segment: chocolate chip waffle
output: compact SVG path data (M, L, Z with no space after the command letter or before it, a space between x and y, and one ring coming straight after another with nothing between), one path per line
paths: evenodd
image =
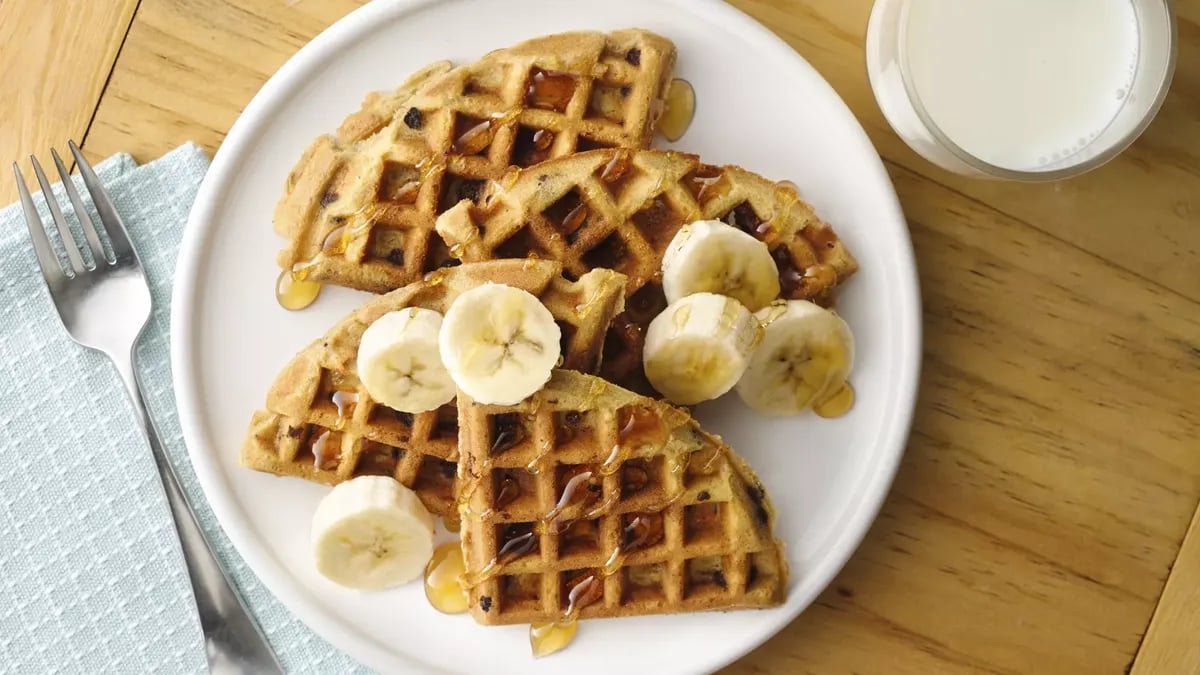
M597 369L603 337L612 318L623 309L623 276L603 269L571 282L561 276L561 265L551 261L513 260L465 265L434 272L424 280L372 300L339 322L325 335L297 354L278 376L267 395L266 409L255 412L241 453L241 464L253 469L332 485L360 475L390 475L416 491L431 513L451 514L455 503L455 475L458 452L458 414L453 402L435 411L417 414L400 413L373 401L355 374L358 346L364 330L383 314L413 306L444 312L459 294L490 281L520 288L538 296L561 326L564 367L590 371Z
M515 406L480 405L461 393L458 399L461 447L459 508L470 612L482 624L560 622L578 619L774 606L784 601L788 572L781 543L773 537L774 513L762 485L750 468L716 437L703 432L686 411L622 389L596 377L559 370L542 392Z
M652 391L642 372L643 333L647 325L667 305L660 285L662 257L669 243L683 224L702 219L723 220L766 242L777 265L784 297L830 304L834 287L858 269L854 258L829 225L820 220L789 183L777 183L737 167L705 165L694 155L665 151L607 149L556 159L520 172L510 180L490 187L482 206L461 202L438 219L437 230L464 262L532 256L563 261L568 276L578 276L596 268L612 268L627 275L628 310L615 321L606 344L602 375L611 381L644 393Z
M435 216L465 198L477 198L486 182L500 178L512 166L520 167L594 148L649 146L671 76L676 52L670 41L647 31L625 30L610 33L578 32L543 37L490 53L476 63L451 69L446 63L433 64L395 92L369 96L360 110L345 121L337 134L316 139L293 170L275 214L275 231L289 240L277 260L299 280L329 283L375 292L387 292L421 278L424 273L457 262L434 231Z

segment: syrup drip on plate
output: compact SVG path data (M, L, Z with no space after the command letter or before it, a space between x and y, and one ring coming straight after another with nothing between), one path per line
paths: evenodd
M819 416L825 418L835 418L844 415L853 407L855 400L855 392L852 386L847 382L843 382L840 386L832 390L831 394L813 404L813 410Z
M278 278L276 285L276 298L280 305L286 309L293 311L301 310L312 304L318 296L322 287L319 282L308 281L298 277L297 273L289 270L283 270Z
M535 657L545 656L561 650L568 646L576 636L578 624L575 620L564 623L555 622L531 624L529 633L532 652Z
M662 115L658 123L658 128L667 139L672 142L678 141L687 131L694 117L696 102L694 89L688 81L681 79L674 79L669 86Z
M427 598L432 606L439 611L448 614L466 613L469 605L469 596L459 580L465 573L465 566L461 546L457 541L442 544L436 548L425 570L424 577L424 587Z

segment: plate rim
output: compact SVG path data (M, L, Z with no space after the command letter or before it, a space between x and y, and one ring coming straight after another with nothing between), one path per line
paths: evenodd
M266 589L297 618L324 639L356 661L382 672L394 668L398 658L411 666L439 669L421 658L385 650L324 611L303 593L284 565L255 537L252 525L238 516L238 502L211 449L219 447L204 429L192 336L195 329L191 317L198 293L197 282L221 194L227 189L258 129L270 123L270 111L284 104L306 73L380 21L394 21L408 13L445 0L376 0L355 10L330 25L290 57L260 88L230 128L203 180L185 226L177 260L170 313L170 359L179 418L188 457L215 518L237 552ZM897 369L898 404L883 418L876 470L866 478L859 498L841 517L847 526L829 542L830 553L806 573L819 579L806 594L793 592L761 637L714 656L713 669L724 667L749 653L789 624L825 590L856 551L877 516L891 488L910 435L917 397L922 353L921 297L914 251L898 196L881 158L854 113L823 76L804 57L770 29L741 10L720 0L669 0L696 5L731 27L754 37L780 61L809 72L831 102L853 122L849 131L865 147L868 163L862 168L887 187L880 206L891 214L886 225L896 227L900 294L911 301L912 312L899 312L897 316L905 342Z

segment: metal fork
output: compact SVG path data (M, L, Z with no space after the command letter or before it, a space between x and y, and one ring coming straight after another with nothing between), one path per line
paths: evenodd
M151 316L152 300L144 271L123 223L94 172L73 141L68 144L110 244L112 258L107 257L97 231L57 151L50 151L91 253L92 265L87 265L37 158L31 157L35 173L67 257L65 266L56 254L18 165L14 161L13 168L33 247L48 290L67 334L78 344L107 355L115 365L138 412L159 473L179 536L194 593L205 640L208 663L211 673L283 673L273 653L211 549L164 450L152 419L148 414L136 374L135 345Z

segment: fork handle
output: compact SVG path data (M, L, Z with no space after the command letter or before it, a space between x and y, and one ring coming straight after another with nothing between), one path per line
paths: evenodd
M134 405L140 414L143 428L151 449L177 530L193 590L204 638L209 669L213 675L245 675L283 672L265 637L247 609L215 555L200 526L163 447L154 422L146 409L131 358L114 360Z

